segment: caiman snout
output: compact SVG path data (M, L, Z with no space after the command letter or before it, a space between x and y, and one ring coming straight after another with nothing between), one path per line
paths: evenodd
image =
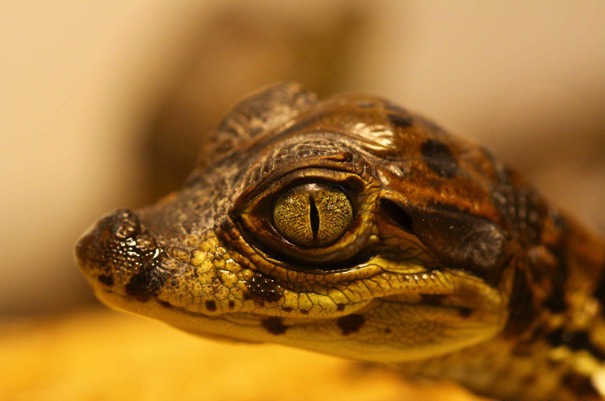
M164 283L166 275L161 266L161 262L164 257L163 248L158 244L157 240L146 228L132 210L126 209L119 209L104 217L83 235L76 245L76 258L80 268L93 287L109 290L116 293L123 293L137 298L143 301L156 294Z

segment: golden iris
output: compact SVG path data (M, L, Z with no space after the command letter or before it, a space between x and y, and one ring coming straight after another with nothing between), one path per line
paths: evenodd
M353 217L353 208L346 194L338 187L323 184L309 183L294 187L279 196L273 207L273 223L278 232L289 241L295 245L302 247L321 247L329 245L341 238L351 224Z

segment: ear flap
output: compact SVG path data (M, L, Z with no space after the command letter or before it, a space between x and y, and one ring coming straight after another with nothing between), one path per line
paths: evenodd
M382 199L381 206L384 212L405 230L416 236L430 251L440 261L450 268L467 270L490 281L498 279L504 266L508 261L507 237L505 232L493 222L446 205L432 205L424 207L417 207L386 199Z
M285 123L317 101L316 95L303 89L298 83L287 82L271 86L246 98L236 105L230 112L208 136L202 146L198 166L205 166L215 163L236 151L240 145L276 127Z

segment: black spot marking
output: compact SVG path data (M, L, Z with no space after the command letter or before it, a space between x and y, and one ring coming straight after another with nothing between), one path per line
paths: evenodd
M413 120L411 117L398 114L390 114L387 116L389 120L395 127L402 128L407 128L413 125Z
M564 258L559 260L557 268L550 277L552 285L552 289L549 296L544 302L544 306L555 313L563 313L567 308L565 293L565 286L567 282L568 274L567 266Z
M538 378L538 374L540 374L536 372L532 374L529 374L522 379L522 383L527 386L531 386L536 384Z
M337 306L336 310L339 311L344 311L345 307L345 305L343 304L337 304Z
M384 330L385 335L386 334L390 334L392 333L392 329L390 327L386 327Z
M168 276L168 272L165 270L158 267L154 263L132 276L125 288L127 294L142 302L147 301L152 296L157 295L164 284Z
M283 294L283 289L271 278L258 273L248 280L247 285L248 290L245 295L246 298L262 304L265 302L276 302L280 300Z
M527 357L532 355L534 351L532 347L527 343L525 342L521 342L515 346L511 351L512 355L513 355L521 357Z
M443 301L446 297L445 295L441 294L420 294L421 299L421 303L431 306L441 306L443 305Z
M290 312L294 309L290 307L282 307L282 310L285 312Z
M304 315L308 315L310 311L308 310L301 309L300 312L300 313Z
M556 261L556 267L548 269L547 277L551 282L551 293L544 303L545 307L556 313L563 313L567 308L565 289L569 278L569 268L567 264L568 257L567 253L567 249L565 241L557 241L557 244L552 244L548 247ZM572 235L569 231L569 228L558 213L554 214L550 213L551 220L558 230L564 233L563 238L567 238ZM536 230L541 232L544 224L544 217L535 223L540 226ZM539 234L535 234L537 239ZM538 269L534 269L535 273Z
M98 277L98 281L104 285L109 286L113 286L114 282L114 280L113 276L109 275L99 275Z
M472 308L464 307L458 307L458 315L462 318L464 319L468 318L472 315L473 311L473 309Z
M205 302L205 306L208 311L216 311L217 307L216 302L213 300L206 300Z
M279 317L270 317L261 321L261 325L270 333L274 335L279 335L283 334L287 331L288 327L284 325L283 320Z
M599 281L598 282L597 286L593 293L594 297L599 301L601 305L605 305L605 269L604 267L601 271L603 272L601 277ZM605 308L600 308L600 313L601 315L605 315Z
M229 300L228 303L228 307L230 310L234 308L235 306L235 302L233 300Z
M421 150L425 161L429 168L442 177L449 178L454 176L458 169L457 162L449 148L445 144L431 139L425 142L422 146Z
M595 388L590 377L581 375L577 373L568 373L560 380L564 387L568 388L571 393L580 400L583 399L601 399L601 395Z
M420 294L422 304L435 307L439 307L444 306L444 300L448 297L443 294ZM473 312L473 309L467 307L460 306L456 307L458 314L462 318L467 318L471 316Z
M226 232L230 232L230 231L232 228L232 224L230 220L228 219L221 219L218 224L221 231Z
M580 351L584 350L587 351L596 358L602 361L605 360L605 352L596 346L591 340L587 332L579 331L572 332L561 329L557 329L546 336L546 340L554 347L565 346L574 351Z
M360 328L364 325L365 321L365 316L358 314L352 314L350 315L344 316L337 319L337 324L341 331L342 335L348 335L359 331Z
M514 277L512 289L508 307L510 312L508 320L504 332L508 335L514 336L520 334L530 326L537 316L537 312L533 305L533 297L532 292L528 285L525 272L521 270L517 270Z
M169 309L173 309L174 308L169 302L161 300L157 300L158 304L165 308Z

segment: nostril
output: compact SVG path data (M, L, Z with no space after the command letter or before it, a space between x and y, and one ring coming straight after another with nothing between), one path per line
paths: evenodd
M124 239L136 237L141 232L141 227L139 219L136 216L133 211L126 209L118 209L113 215L109 216L111 223L111 230L117 238Z

